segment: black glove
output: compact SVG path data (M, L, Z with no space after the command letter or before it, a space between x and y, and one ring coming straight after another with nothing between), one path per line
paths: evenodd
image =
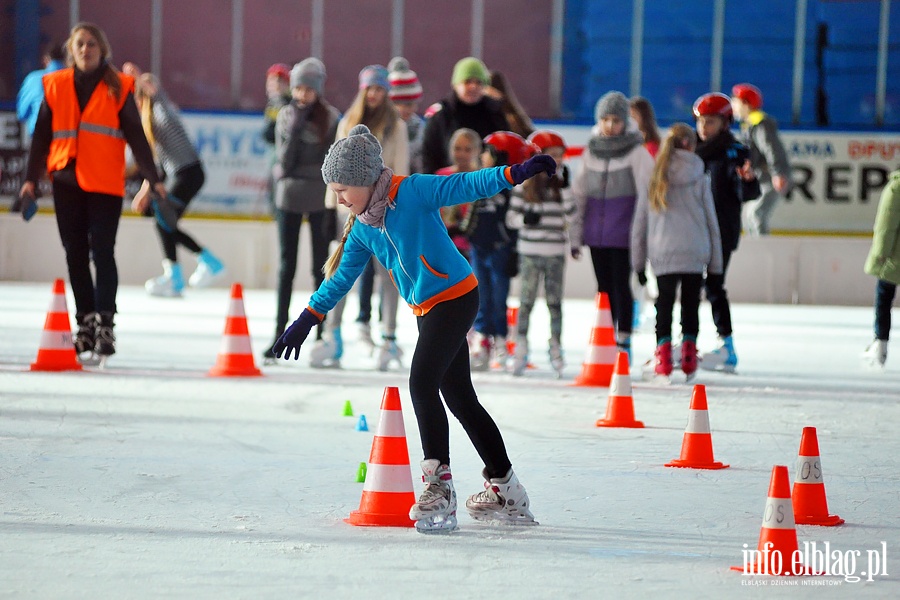
M23 220L27 222L37 213L37 199L32 196L17 197L11 206L10 211L14 213L21 212Z
M637 272L637 278L640 285L641 287L646 286L648 280L646 274L644 270L640 270L642 271Z
M540 213L536 212L532 210L528 210L524 215L523 221L525 225L532 226L537 225L540 221L541 217Z
M556 163L551 156L544 154L539 154L520 164L510 166L510 175L515 185L518 185L541 172L545 172L550 176L554 175L556 171Z
M307 307L301 314L287 329L279 338L271 349L277 358L282 358L282 354L287 350L284 356L285 360L289 360L292 352L294 353L294 360L298 360L300 348L308 336L312 328L321 322L319 318Z

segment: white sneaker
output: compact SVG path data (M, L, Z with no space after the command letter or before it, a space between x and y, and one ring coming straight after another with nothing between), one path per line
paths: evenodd
M457 529L457 497L453 484L451 472L448 465L441 465L437 459L428 459L421 462L423 473L422 481L427 485L418 500L410 509L409 516L416 521L416 530L422 533L446 533Z
M884 367L887 355L887 347L888 341L875 339L867 348L861 356L864 362L875 367Z
M538 525L529 509L529 497L511 467L505 477L489 479L484 471L485 480L484 490L469 497L466 503L467 510L473 519L483 521L494 521L508 524L523 525Z

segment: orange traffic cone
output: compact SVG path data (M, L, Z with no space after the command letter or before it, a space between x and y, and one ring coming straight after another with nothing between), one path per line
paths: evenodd
M687 427L684 434L680 457L664 465L668 467L676 467L706 469L721 469L730 467L714 460L708 413L707 400L705 386L701 384L696 384L693 390Z
M581 373L576 379L573 385L582 386L609 386L611 381L613 369L618 351L615 341L614 330L608 297L602 292L597 294L597 318L590 335L588 354L583 364Z
M359 510L351 512L345 522L358 526L381 526L412 527L416 523L408 517L410 509L416 501L413 490L409 456L398 388L386 386L383 397L380 418L370 455Z
M53 294L43 329L36 359L30 366L31 371L51 371L82 370L82 366L79 362L73 343L72 334L65 294L65 285L63 279L56 279L53 288Z
M747 575L815 575L810 568L801 564L794 564L795 556L800 557L792 507L789 475L787 466L777 465L773 467L765 510L759 538L757 551L744 550L744 565L731 567L732 570L739 571Z
M815 427L803 427L801 442L798 457L796 474L792 490L793 510L797 524L828 526L835 526L844 523L844 519L836 515L829 515L822 473L816 429Z
M627 352L618 352L609 393L606 412L606 416L595 423L597 427L643 428L644 424L640 421L635 420L631 381L629 372L628 357Z
M222 341L215 366L209 371L208 376L262 376L261 372L255 365L252 353L251 343L247 321L244 309L241 284L233 283L231 291L231 299Z

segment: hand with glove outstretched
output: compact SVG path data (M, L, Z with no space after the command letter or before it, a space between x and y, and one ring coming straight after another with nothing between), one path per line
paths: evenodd
M308 336L313 327L321 323L321 319L317 316L307 307L301 314L285 331L279 338L271 349L277 358L281 358L284 353L284 360L290 360L292 351L294 360L298 360L300 348Z
M555 174L557 165L554 159L550 156L546 154L537 154L537 155L520 164L510 166L510 176L514 184L518 185L544 171L549 177Z

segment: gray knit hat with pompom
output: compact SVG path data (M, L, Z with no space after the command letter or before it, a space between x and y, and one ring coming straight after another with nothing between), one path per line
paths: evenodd
M378 179L384 168L382 156L382 148L378 140L365 125L360 124L354 127L349 133L348 137L338 140L330 147L321 169L325 184L338 183L342 185L366 187L374 184Z
M629 116L629 102L627 97L619 91L612 91L603 95L598 101L595 106L595 121L598 123L606 116L612 115L627 123Z

